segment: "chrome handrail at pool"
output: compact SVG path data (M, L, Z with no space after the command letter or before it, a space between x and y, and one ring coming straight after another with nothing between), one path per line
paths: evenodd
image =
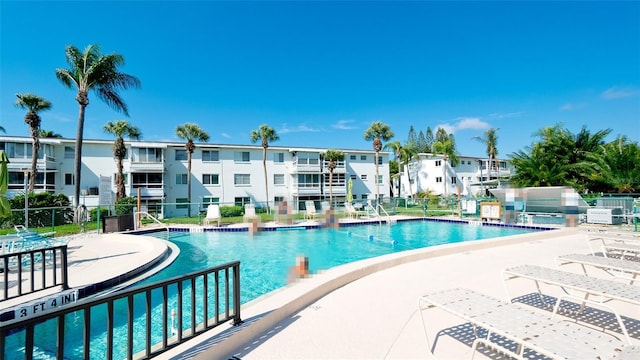
M144 215L148 218L152 219L152 220L160 225L165 228L168 233L170 230L168 226L164 223L163 223L159 220L147 212L143 211L138 211L134 213L134 219L136 219L136 221L134 221L134 229L137 230L139 226L138 222L139 222L140 219L135 215Z
M240 262L236 261L211 268L147 285L113 293L100 297L82 300L85 289L75 289L77 296L63 306L46 311L33 314L25 319L12 322L8 318L7 325L0 323L0 360L19 349L24 349L25 353L22 358L31 359L34 355L34 349L49 351L58 359L77 357L88 359L97 353L100 358L110 359L114 358L143 359L154 357L206 331L229 321L234 325L241 324L240 307ZM101 327L100 322L104 322L105 332L96 341L105 341L105 348L97 349L91 342L96 327ZM114 330L117 326L126 327L126 339L114 344ZM134 332L134 321L140 317L145 317L145 325L141 328L136 327ZM82 342L73 348L69 346L68 341ZM139 348L134 348L134 337L145 340L136 342ZM24 336L11 336L18 332L23 332ZM114 354L114 349L120 349L123 353ZM152 334L156 339L160 331L159 340L152 340ZM21 310L16 309L16 318Z

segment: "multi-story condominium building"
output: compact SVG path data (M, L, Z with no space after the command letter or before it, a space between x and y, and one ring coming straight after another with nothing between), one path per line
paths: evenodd
M123 170L126 194L131 197L140 194L143 206L163 216L178 216L199 210L208 203L218 203L224 205L240 205L251 202L263 207L266 201L262 146L209 144L196 144L196 149L192 155L192 173L187 174L187 154L184 142L125 141L127 153L123 163ZM269 202L271 206L285 200L296 210L299 203L305 200L328 200L330 191L328 167L321 155L328 149L295 147L271 146L267 149L266 161ZM348 188L348 180L352 179L352 194L355 201L375 199L377 192L382 199L389 198L389 153L381 153L379 159L379 178L376 180L375 153L371 150L343 150L345 157L344 161L339 161L332 177L331 191L336 204L346 200ZM113 157L113 140L85 140L83 146L81 186L82 194L79 203L90 207L113 204L115 196L115 183L116 163ZM67 194L73 203L75 139L42 138L37 167L36 190ZM0 149L5 151L9 159L9 197L23 193L25 181L31 167L32 139L27 137L0 136ZM187 203L187 180L191 175L191 208Z
M512 167L507 161L499 159L493 160L490 165L488 158L460 156L458 165L454 166L440 154L432 154L422 153L409 163L408 170L405 168L400 177L400 196L404 197L428 190L437 195L457 195L459 190L462 196L476 196L487 195L487 189L497 187L501 181L505 180L512 175ZM397 181L394 189L397 189ZM399 192L394 190L395 194Z

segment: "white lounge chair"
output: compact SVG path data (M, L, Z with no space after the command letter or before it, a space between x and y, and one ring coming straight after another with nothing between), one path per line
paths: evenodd
M251 221L252 219L259 218L256 213L254 204L250 203L244 205L244 211L243 222L247 223Z
M310 200L306 200L308 201L305 201L305 219L314 219L317 214L314 201Z
M355 208L351 203L347 202L344 203L344 204L346 212L350 218L356 218L361 215L361 214L362 213L357 210Z
M553 359L610 359L638 351L637 346L629 346L615 337L598 330L556 317L552 317L534 308L520 305L516 303L508 303L469 289L458 288L425 295L419 299L418 308L427 341L428 350L433 354L424 317L424 310L438 308L446 311L472 324L476 338L472 345L472 356L481 344L508 354L519 359L525 359L525 350L530 350ZM487 337L478 337L477 327L487 330ZM515 352L505 347L509 342L517 344Z
M559 296L553 308L553 314L557 313L562 300L571 299L581 303L581 311L586 303L599 306L611 311L615 316L626 339L631 343L630 336L622 319L615 307L605 304L613 299L635 305L640 309L640 286L626 284L608 279L591 277L585 275L533 265L523 265L503 270L503 275L505 291L509 300L511 298L505 281L520 278L534 281L538 291L542 297L540 284L546 284L552 286L560 287L566 295Z
M216 223L217 221L217 226L220 226L221 222L221 215L219 207L219 205L215 204L209 204L207 208L207 213L205 218L204 221L205 224L210 224L215 221Z
M596 269L600 269L614 277L627 280L632 284L640 278L640 262L607 257L583 254L569 254L556 257L556 264L559 266L563 265L576 264L580 266L584 274L588 275L586 267L588 266Z

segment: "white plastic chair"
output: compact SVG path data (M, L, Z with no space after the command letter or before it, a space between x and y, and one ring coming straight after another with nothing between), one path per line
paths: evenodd
M251 203L247 204L245 204L244 209L243 223L244 222L249 222L253 219L258 217L255 210L255 205Z
M305 218L308 219L314 219L317 214L314 201L310 200L306 200L308 201L305 201Z
M209 204L207 208L207 214L204 220L204 224L209 224L214 221L217 221L217 225L220 226L221 220L221 216L220 212L219 205L215 204Z

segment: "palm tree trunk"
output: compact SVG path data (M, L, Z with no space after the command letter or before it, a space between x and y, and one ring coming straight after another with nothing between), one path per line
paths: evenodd
M38 129L32 128L31 131L33 140L32 149L32 153L31 174L29 180L29 188L28 192L33 194L35 187L35 183L37 172L37 164L38 156L40 145L38 134Z
M266 163L266 147L263 147L263 161L264 179L265 185L266 201L266 205L267 213L269 213L269 198L268 183L268 179Z
M375 162L376 176L375 180L376 188L376 205L379 201L379 196L380 198L379 191L379 182L378 184L379 176L379 163L378 159L379 157L379 153L377 150L375 153Z
M191 209L191 167L192 153L189 151L187 151L188 157L188 171L187 176L188 174L187 183L187 192L188 212L188 217L190 217Z
M81 178L82 152L83 134L85 111L86 105L79 104L79 109L78 124L77 128L75 149L74 168L75 179L74 180L74 198L73 202L74 208L75 210L79 205ZM75 222L79 224L80 220L77 216ZM73 212L77 214L79 212Z
M329 178L330 184L329 183L330 189L330 204L333 204L332 199L332 183L333 171L334 170L330 169L330 174ZM331 205L330 206L331 208Z
M123 175L123 160L120 156L117 159L117 169L116 180L117 188L116 197L116 201L120 200L125 197L125 189Z

